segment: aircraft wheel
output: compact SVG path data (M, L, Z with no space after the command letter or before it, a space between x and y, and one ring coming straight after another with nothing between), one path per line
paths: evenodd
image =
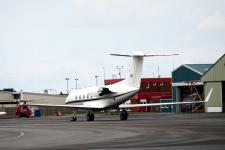
M120 120L127 120L128 118L128 113L125 111L123 111L120 116Z
M77 121L77 117L75 116L73 116L72 119L72 121Z

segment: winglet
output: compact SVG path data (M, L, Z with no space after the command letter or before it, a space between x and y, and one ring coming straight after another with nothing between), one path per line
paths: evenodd
M208 102L211 96L211 94L213 90L213 88L211 88L206 98L205 98L204 102Z

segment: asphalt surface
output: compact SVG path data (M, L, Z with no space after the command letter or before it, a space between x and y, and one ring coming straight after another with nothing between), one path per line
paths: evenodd
M129 115L129 120L125 121L120 121L118 115L103 115L101 114L95 115L95 121L91 122L87 122L84 115L79 116L78 121L74 122L70 121L70 116L34 118L22 118L0 119L0 150L20 149L27 150L46 149L44 150L73 149L125 149L130 150L135 149L174 150L183 149L181 150L217 149L225 149L225 114L221 113L179 114L142 113Z

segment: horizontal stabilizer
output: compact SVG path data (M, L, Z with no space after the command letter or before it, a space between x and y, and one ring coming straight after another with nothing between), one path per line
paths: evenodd
M142 52L138 51L135 52L131 53L133 54L111 54L109 55L115 56L130 57L135 57L133 56L142 57L149 57L164 56L169 56L180 55L178 54L146 54Z
M119 54L111 54L109 55L116 56L120 56L127 57L131 57L131 55Z

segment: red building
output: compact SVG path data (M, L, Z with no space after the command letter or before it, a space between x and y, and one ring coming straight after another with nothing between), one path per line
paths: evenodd
M131 98L131 104L151 103L159 103L161 99L172 99L172 89L171 78L143 78L142 77L141 82L140 92L135 95L135 96ZM159 106L157 107L147 107L131 108L131 111L137 112L144 111L160 112L160 107ZM104 81L105 85L113 84L122 80L123 79L109 79L111 80L106 80Z

